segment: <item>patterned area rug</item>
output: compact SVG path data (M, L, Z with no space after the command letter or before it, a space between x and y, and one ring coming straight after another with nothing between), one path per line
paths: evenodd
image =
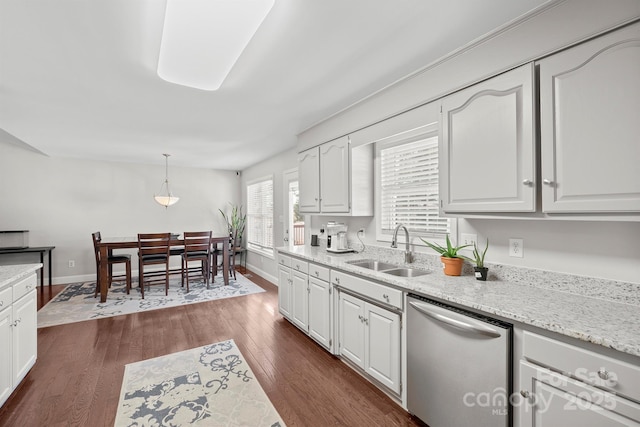
M252 372L233 340L221 342L160 357L126 365L116 419L115 426L183 426L187 425L206 426L261 426L280 427L285 425Z
M179 277L170 279L169 295L165 296L164 285L155 285L145 289L145 300L141 298L139 289L135 280L130 295L127 295L124 284L113 283L105 303L99 303L99 297L94 298L95 282L75 283L69 285L59 294L38 312L38 328L139 312L232 297L247 295L265 291L241 274L236 273L237 279L230 278L229 285L225 286L222 277L218 275L208 290L203 281L190 281L190 291L186 293L186 288L181 287Z

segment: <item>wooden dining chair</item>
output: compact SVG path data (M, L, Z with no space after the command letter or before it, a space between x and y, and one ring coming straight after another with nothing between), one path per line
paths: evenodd
M184 284L186 277L186 284L187 292L189 292L189 282L191 269L189 267L189 262L196 261L200 261L200 269L201 276L205 281L208 289L209 287L210 262L211 252L211 231L205 232L184 232L183 238L184 242L184 251L182 255L182 284Z
M160 284L164 282L165 288L165 295L168 295L169 281L169 277L170 241L171 233L149 233L145 234L138 234L139 281L142 297L144 300L144 285ZM148 265L164 265L165 269L164 273L156 271L150 273L145 276L143 267Z
M126 291L129 295L131 287L131 256L127 254L121 255L110 255L107 257L108 269L108 284L110 288L113 279L118 279L125 278L126 284ZM101 232L96 232L92 234L96 264L96 287L94 295L94 299L100 291L100 251L98 246L101 241ZM113 276L113 265L123 263L125 264L125 275Z
M229 264L229 277L233 276L234 279L236 279L235 266L237 249L236 244L237 240L235 233L230 236L229 240L224 244L228 244ZM218 256L222 257L224 252L223 253L223 248L216 248L212 252L212 277L215 277L217 275L218 267Z

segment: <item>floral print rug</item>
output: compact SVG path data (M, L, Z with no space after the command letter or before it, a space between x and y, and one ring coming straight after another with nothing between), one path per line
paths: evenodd
M221 426L284 427L285 425L252 372L233 340L221 342L126 365L115 424L116 427L133 426Z
M217 276L208 289L203 281L190 281L188 293L185 287L181 287L180 277L171 278L167 297L163 285L154 285L145 288L145 299L141 298L140 291L135 280L129 296L127 295L124 282L120 283L114 282L109 290L106 303L99 303L99 297L94 297L96 281L70 284L37 313L38 321L38 328L134 313L225 298L247 295L265 291L241 274L236 273L236 279L230 276L229 285L224 285L222 275Z

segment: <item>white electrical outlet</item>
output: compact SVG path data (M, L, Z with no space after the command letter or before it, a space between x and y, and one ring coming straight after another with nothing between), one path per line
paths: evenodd
M477 246L477 234L465 233L461 233L461 245L471 245L470 249L472 248L475 243Z
M69 260L68 263L68 267L70 268L74 268L75 266L75 261L73 260Z
M523 258L524 247L523 244L523 239L516 238L513 238L509 239L509 255L510 257L514 257Z

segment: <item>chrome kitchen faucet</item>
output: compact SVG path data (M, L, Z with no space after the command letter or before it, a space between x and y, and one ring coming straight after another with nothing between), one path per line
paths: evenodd
M393 248L397 248L397 235L400 228L403 228L405 233L405 238L406 242L405 243L406 247L405 248L405 263L410 263L413 261L412 256L409 245L410 244L409 233L407 228L402 224L398 224L395 228L392 239L391 246Z

